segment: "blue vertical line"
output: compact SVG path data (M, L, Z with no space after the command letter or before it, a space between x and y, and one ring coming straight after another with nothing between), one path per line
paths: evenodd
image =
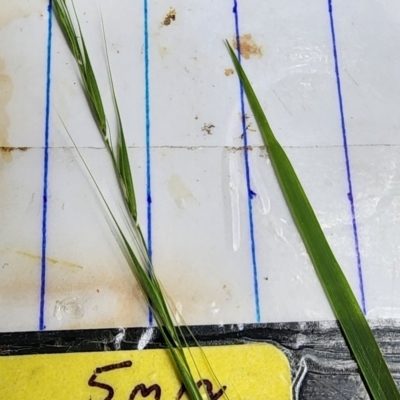
M50 99L51 77L51 59L52 37L52 0L50 0L47 7L48 15L47 51L46 68L46 87L45 110L44 154L43 177L43 197L42 220L42 243L41 266L41 276L40 299L39 329L42 331L46 328L44 318L46 283L46 275L47 229L48 189L49 154L49 137L50 129L49 125L50 117Z
M361 298L361 302L363 313L366 314L366 305L364 289L363 276L358 234L357 222L354 202L352 184L350 163L347 139L346 126L344 114L343 99L342 95L337 49L332 2L332 0L328 0L328 7L330 20L330 24L334 58L336 79L340 113L342 135L343 139L343 145L345 158L347 182L348 182L348 191L347 196L349 200L351 210L352 224L355 247L357 262L357 267L359 282L359 287Z
M246 118L243 86L239 80L240 88L241 118L242 124L242 129L244 145L244 157L246 181L248 196L248 208L249 228L251 247L251 254L253 274L253 284L255 303L256 322L260 322L260 307L259 298L258 275L255 238L254 228L252 200L256 195L251 188L249 159L248 150L248 142L246 124ZM237 53L239 61L241 64L240 43L239 18L239 14L237 0L234 0L233 12L235 19L235 29L237 48Z
M146 188L147 210L147 243L150 260L152 257L152 203L151 180L151 154L150 143L151 145L150 136L150 103L149 60L149 45L148 22L148 1L144 0L144 45L145 67L145 105L146 147ZM153 324L153 316L151 310L149 309L148 321L150 326Z

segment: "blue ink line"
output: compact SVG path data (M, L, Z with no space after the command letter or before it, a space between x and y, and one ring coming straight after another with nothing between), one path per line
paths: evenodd
M150 105L149 60L149 45L148 22L148 1L144 0L144 45L145 67L145 113L146 135L146 188L147 210L147 243L150 260L152 257L152 204L151 181L151 162L150 139ZM151 310L149 309L148 321L151 327L153 324L153 316Z
M335 65L335 70L337 87L339 104L341 123L341 127L343 139L343 145L345 157L346 168L348 187L348 192L347 196L349 200L351 209L353 233L357 260L357 265L359 281L359 286L361 297L361 302L363 313L366 314L366 305L364 289L360 250L359 245L358 233L356 215L353 194L348 146L347 141L346 126L345 122L343 102L340 77L338 62L338 58L335 33L332 0L328 0L328 5L330 20L331 32L333 48L333 53Z
M40 305L39 328L41 331L46 328L44 320L45 297L46 287L46 273L47 229L47 219L48 183L49 157L50 107L51 70L51 59L52 37L52 0L50 0L47 8L48 14L48 27L47 50L46 90L45 111L45 133L44 156L43 190L42 228L42 243L41 266L41 277L40 300Z
M251 188L250 177L250 171L248 151L248 142L246 126L246 118L243 86L240 81L240 93L242 129L244 145L244 153L245 171L248 196L248 210L249 224L251 248L253 275L253 281L255 302L256 322L260 323L260 311L259 296L258 277L256 253L255 238L254 229L252 200L256 194ZM241 62L239 29L239 14L237 0L234 0L233 12L235 19L235 25L237 48L238 61Z

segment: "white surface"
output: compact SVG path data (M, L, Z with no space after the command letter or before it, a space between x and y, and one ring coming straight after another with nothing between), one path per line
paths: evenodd
M233 68L222 40L235 37L233 1L176 1L172 3L149 2L149 56L152 180L153 250L155 270L189 324L256 322L256 317L244 158L242 149L239 88L236 74L225 76L225 69ZM276 134L285 147L301 179L339 261L359 298L359 283L347 182L328 6L328 1L309 1L306 6L296 1L239 2L240 34L250 34L263 53L243 62ZM61 115L103 188L114 184L107 157L80 88L76 67L54 20L52 50L49 193L46 290L44 320L47 329L64 329L147 325L147 310L107 223L101 204L56 114ZM334 0L333 4L343 100L368 317L400 317L399 264L400 211L399 146L400 106L399 54L400 42L399 5L394 0L362 4ZM0 20L0 146L29 147L26 151L1 152L0 161L0 218L2 229L0 240L0 331L37 330L39 326L47 27L47 0L2 1ZM257 196L252 200L260 307L260 321L328 320L333 317L317 278L297 234L274 177L251 117L248 133L251 185ZM146 178L143 2L101 0L113 73L130 151L142 226L146 232ZM91 55L103 86L107 87L97 1L76 2ZM176 10L176 19L168 27L161 24L171 7ZM214 124L211 136L202 130L203 124Z

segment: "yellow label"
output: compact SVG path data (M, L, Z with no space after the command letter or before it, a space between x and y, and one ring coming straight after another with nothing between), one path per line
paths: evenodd
M128 351L12 356L0 357L0 399L15 400L129 400L148 398L150 400L184 400L188 399L172 367L170 357L167 350ZM224 399L237 400L291 400L291 379L289 363L285 355L276 347L266 344L203 347L206 357L219 381L217 382L210 370L204 357L197 348L190 349L200 374L193 367L193 373L206 399L205 390L212 400ZM189 360L190 366L194 366L193 362Z

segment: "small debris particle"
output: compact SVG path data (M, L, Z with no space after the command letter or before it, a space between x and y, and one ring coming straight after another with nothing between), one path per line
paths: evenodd
M268 277L264 277L264 280L268 281Z
M246 131L257 132L255 131L257 130L252 128L252 124L250 123L248 124L247 124L246 128L245 126Z
M260 58L262 56L262 52L261 47L256 44L251 34L245 34L239 37L240 49L240 53L245 59L249 59L252 56L256 56ZM233 42L235 50L239 48L238 43L235 37Z
M195 120L198 120L198 115L196 115L195 118Z
M225 72L224 72L226 76L230 76L230 75L234 74L234 70L231 68L225 69Z
M212 129L215 128L215 125L211 124L205 124L205 122L201 130L204 132L205 132L210 135L212 135Z
M171 8L170 10L165 17L163 23L164 26L167 26L171 24L171 22L176 20L176 10Z

